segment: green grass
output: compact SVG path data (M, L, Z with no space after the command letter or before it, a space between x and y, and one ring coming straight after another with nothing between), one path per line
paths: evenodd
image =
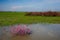
M0 12L0 26L6 25L19 24L24 24L37 23L60 23L60 17L51 17L39 16L25 16L26 12Z

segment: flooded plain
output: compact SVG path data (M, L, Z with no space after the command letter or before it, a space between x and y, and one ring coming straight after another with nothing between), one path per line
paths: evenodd
M31 35L27 35L21 36L20 35L12 36L12 34L10 32L10 27L6 26L7 27L0 27L0 40L60 40L60 24L26 24L28 28L29 27L32 31L32 34ZM20 25L25 25L23 24L22 24ZM13 26L18 26L16 25L15 25Z

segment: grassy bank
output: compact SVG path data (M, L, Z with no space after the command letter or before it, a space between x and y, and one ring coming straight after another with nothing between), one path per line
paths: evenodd
M60 23L60 17L51 17L39 16L25 16L26 12L0 12L0 26L3 25L8 25L17 24L21 24L19 23L23 24L36 23Z

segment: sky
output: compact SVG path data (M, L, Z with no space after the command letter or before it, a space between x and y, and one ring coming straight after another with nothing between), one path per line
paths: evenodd
M0 0L0 11L60 11L60 0Z

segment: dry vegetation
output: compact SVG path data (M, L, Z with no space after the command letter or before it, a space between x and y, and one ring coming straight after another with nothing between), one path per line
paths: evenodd
M27 12L27 14L25 15L30 16L60 16L60 12L55 12L50 11L46 12Z

